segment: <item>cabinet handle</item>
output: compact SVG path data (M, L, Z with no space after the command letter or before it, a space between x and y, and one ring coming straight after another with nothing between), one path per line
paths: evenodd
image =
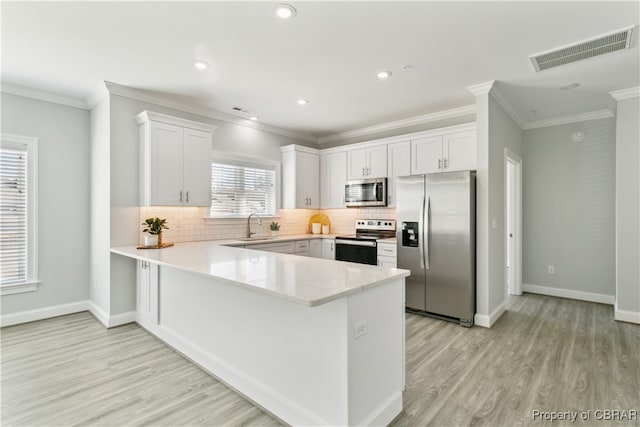
M363 176L367 175L365 173L365 169L363 166L362 171L362 176Z
M448 166L448 159L446 158L444 158L443 163L444 167L442 167L446 169Z
M186 203L190 202L189 201L189 191L186 191Z
M438 169L441 169L442 160L440 159L438 159Z
M179 199L179 200L182 204L183 200L183 192L184 191L180 190Z
M331 250L333 253L334 249L334 242L332 242L331 245Z

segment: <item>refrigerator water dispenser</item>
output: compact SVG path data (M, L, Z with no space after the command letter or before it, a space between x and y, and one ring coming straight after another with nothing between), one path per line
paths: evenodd
M419 228L419 222L402 222L402 246L409 247L419 247L419 239L418 235L419 231L418 226Z

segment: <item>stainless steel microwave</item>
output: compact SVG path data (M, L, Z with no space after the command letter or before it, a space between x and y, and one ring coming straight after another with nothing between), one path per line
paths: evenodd
M348 181L345 186L345 207L360 207L387 206L387 178L374 178L372 179L368 179Z

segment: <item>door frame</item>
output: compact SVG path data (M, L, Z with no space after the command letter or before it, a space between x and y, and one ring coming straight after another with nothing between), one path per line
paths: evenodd
M513 288L515 295L522 295L522 158L505 146L504 151L504 248L504 269L505 301L509 294L507 271L507 257L509 233L507 226L508 222L507 217L509 212L508 199L508 163L512 163L515 167L515 209L516 223L514 228L515 262L515 282Z

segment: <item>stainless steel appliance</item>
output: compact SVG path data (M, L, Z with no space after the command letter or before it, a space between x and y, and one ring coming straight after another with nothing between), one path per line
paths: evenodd
M398 227L397 238L397 267L411 270L411 275L405 279L406 287L406 311L457 321L463 326L473 326L475 307L475 172L465 171L412 176L398 178L396 182L396 199Z
M383 206L387 206L387 178L374 178L368 179L347 181L345 185L345 207L362 207Z
M335 238L336 247L335 260L354 262L365 264L377 265L377 240L385 238L394 237L396 228L396 220L360 220L356 221L356 235L340 236Z

